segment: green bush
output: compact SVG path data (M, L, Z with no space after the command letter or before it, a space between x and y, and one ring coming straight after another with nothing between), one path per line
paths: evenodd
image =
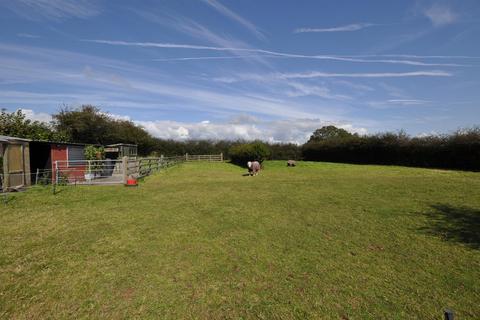
M102 147L96 147L91 145L86 147L85 148L84 152L85 158L86 160L90 160L92 161L87 169L88 173L95 173L100 171L103 167L103 163L100 161L94 161L97 160L103 160L105 155L104 148Z
M248 161L258 161L261 163L265 160L270 156L270 151L267 145L261 142L257 141L256 142L239 144L232 146L229 151L229 155L232 163L242 166L246 166Z
M310 141L302 146L302 155L304 160L367 164L377 164L456 169L480 171L480 128L476 128L460 130L450 135L419 137L412 138L403 133L386 133L367 136L353 136L341 139L337 139L317 141Z

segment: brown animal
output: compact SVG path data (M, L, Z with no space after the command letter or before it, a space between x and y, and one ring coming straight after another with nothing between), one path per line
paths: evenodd
M287 162L287 166L290 167L295 167L296 165L296 161L294 160L288 160Z
M260 163L257 161L250 162L250 160L247 164L249 171L250 175L252 176L256 176L259 172L261 168Z

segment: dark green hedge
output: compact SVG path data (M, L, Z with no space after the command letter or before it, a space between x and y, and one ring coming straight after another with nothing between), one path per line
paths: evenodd
M451 135L439 136L432 136L421 138L411 138L403 134L395 134L389 133L370 136L355 136L345 139L337 139L306 143L302 148L302 153L304 160L368 164L377 164L440 168L471 170L480 170L480 128L468 129L470 130L459 131Z
M231 162L241 166L246 166L248 161L259 161L260 163L269 158L270 154L270 150L266 144L261 142L257 142L237 144L231 147L229 151L229 155Z

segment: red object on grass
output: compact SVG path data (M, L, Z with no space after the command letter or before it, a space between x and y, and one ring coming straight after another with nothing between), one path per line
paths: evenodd
M138 186L137 180L133 178L131 178L127 179L126 187L127 186Z

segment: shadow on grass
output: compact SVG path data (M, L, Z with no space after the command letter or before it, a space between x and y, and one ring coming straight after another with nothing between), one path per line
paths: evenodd
M480 250L480 209L478 209L467 207L456 207L443 204L431 205L431 210L423 213L429 220L428 225L420 229L422 231L442 238L443 240L448 241L462 243L474 249Z

